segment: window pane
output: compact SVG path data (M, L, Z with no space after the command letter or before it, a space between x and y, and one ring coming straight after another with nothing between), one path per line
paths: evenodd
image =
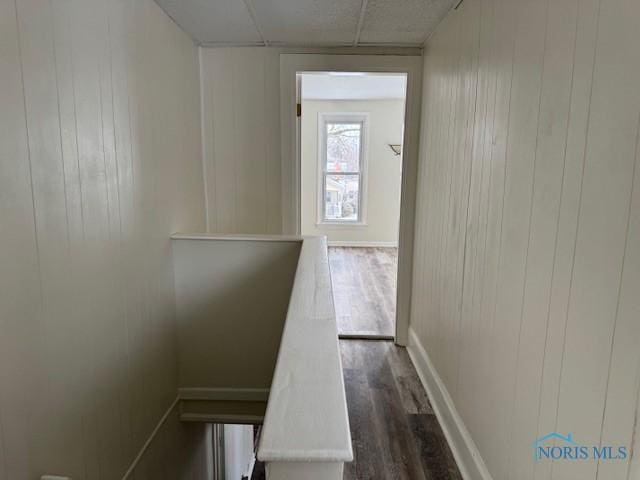
M328 122L326 126L327 131L326 162L326 172L359 172L361 135L362 126L361 123L334 123Z
M359 175L329 175L325 176L325 220L348 221L357 221L359 217L358 213L359 209Z

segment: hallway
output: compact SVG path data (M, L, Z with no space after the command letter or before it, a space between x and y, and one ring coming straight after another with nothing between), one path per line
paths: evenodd
M0 362L0 480L175 480L250 480L256 456L272 480L459 480L640 480L640 54L640 0L342 0L0 0Z
M394 337L395 331L396 289L397 265L397 248L341 247L329 247L329 257L339 335L381 335Z

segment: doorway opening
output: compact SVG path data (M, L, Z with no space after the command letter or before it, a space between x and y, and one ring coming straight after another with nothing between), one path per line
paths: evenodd
M209 459L208 464L211 471L207 473L207 477L213 480L266 480L265 465L257 460L257 451L261 428L261 424L240 424L208 423L206 432L207 438Z
M327 237L338 328L340 338L394 339L396 330L396 304L399 234L403 160L402 151L406 108L407 75L403 73L331 72L298 72L297 77L298 120L300 167L300 230L303 235L323 235Z

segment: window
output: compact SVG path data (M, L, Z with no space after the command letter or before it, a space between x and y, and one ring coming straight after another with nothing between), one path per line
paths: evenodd
M365 147L366 130L367 120L366 115L357 115L321 114L319 120L320 130L319 134L320 144L320 174L319 223L363 223L364 201Z

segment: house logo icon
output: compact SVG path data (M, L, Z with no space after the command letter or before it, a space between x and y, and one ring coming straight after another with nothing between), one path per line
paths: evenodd
M565 435L557 432L551 432L536 439L532 444L534 452L534 460L549 459L584 459L588 458L588 449L574 441L573 434L569 433Z

